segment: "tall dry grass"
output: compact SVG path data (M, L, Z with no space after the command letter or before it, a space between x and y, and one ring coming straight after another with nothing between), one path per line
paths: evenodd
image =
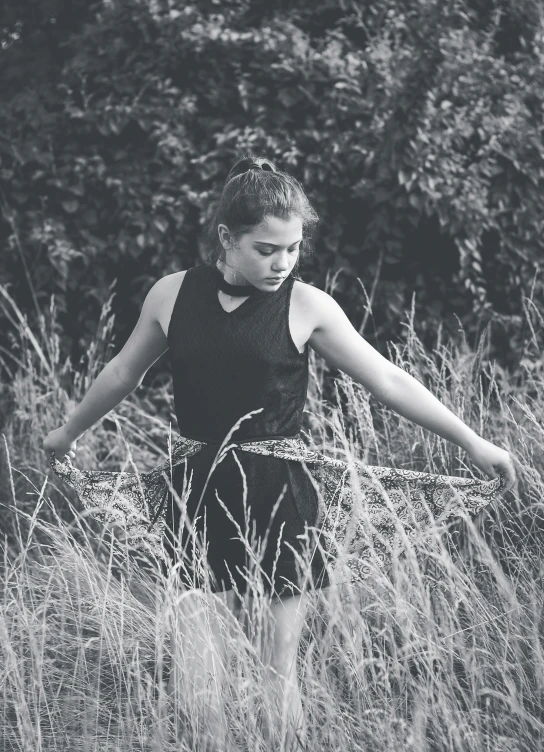
M443 342L440 328L433 352L426 352L414 330L414 308L407 317L405 342L391 348L390 358L424 383L442 402L480 434L512 452L519 481L501 504L493 504L473 519L462 518L412 544L389 572L375 571L361 588L339 583L311 595L297 660L312 750L483 752L537 752L544 737L544 685L542 565L542 480L544 393L538 337L543 319L529 300L525 312L531 320L532 352L515 378L487 359L485 334L473 353L466 342ZM1 676L0 749L33 752L70 749L145 750L204 749L198 742L199 706L188 675L184 677L185 692L178 700L187 722L187 734L174 745L172 701L167 692L170 624L180 593L141 553L126 546L120 529L104 527L84 513L80 503L50 470L41 445L48 431L61 425L108 359L113 322L107 303L85 363L60 362L60 332L55 321L54 300L34 333L3 287L0 298L13 327L14 349L1 355L7 379L0 394L1 454L2 584L0 614ZM471 474L464 451L385 408L345 375L336 377L334 401L324 400L324 362L313 355L305 423L319 449L332 455L383 465L454 475ZM124 469L128 458L142 471L163 460L175 417L169 383L156 381L137 390L79 440L76 463L80 468ZM253 708L259 700L274 724L276 709L264 688L258 654L235 619L229 626L230 674L224 689L225 709L232 728L232 749L259 749L261 733ZM267 603L256 598L255 625Z

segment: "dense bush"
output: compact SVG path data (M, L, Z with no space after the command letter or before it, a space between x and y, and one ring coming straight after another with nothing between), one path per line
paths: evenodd
M537 0L386 0L378 5L355 0L269 3L244 0L124 0L90 4L43 0L27 5L7 0L4 10L0 76L5 99L0 115L1 282L33 320L55 292L67 353L77 362L95 332L100 310L116 278L117 348L122 345L134 325L145 294L158 277L198 262L200 233L216 189L242 148L269 156L302 181L322 218L313 267L300 270L306 280L325 288L340 269L334 293L356 326L383 352L388 339L403 337L403 315L416 293L417 329L428 346L434 345L439 318L455 337L459 319L473 336L493 317L490 354L515 367L531 332L520 327L524 296L542 303L544 289L537 275L543 248L543 190L544 30ZM1 344L9 347L9 328L2 327Z

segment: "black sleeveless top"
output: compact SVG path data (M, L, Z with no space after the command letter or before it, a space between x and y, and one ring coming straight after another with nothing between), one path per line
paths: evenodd
M167 335L173 383L175 409L180 435L209 443L221 443L238 419L254 409L265 408L260 412L244 420L230 438L235 442L294 436L300 431L308 384L308 344L301 354L291 337L289 326L289 307L294 279L291 275L273 292L257 290L233 311L225 312L218 299L218 283L222 273L213 262L187 269L174 305Z

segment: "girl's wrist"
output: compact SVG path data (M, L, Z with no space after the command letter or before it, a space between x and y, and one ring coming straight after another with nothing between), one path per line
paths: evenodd
M470 454L484 439L477 434L472 430L467 436L464 441L462 447L466 452Z
M65 423L62 427L68 439L72 442L78 440L83 434L83 432L78 432L71 427L69 423Z

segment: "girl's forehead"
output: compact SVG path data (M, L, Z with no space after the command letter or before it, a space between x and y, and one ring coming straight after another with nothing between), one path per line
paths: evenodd
M283 239L288 239L292 236L295 242L300 236L302 228L302 222L300 217L294 216L286 220L277 217L269 216L264 219L263 223L252 229L249 234L255 239L264 240L276 238Z

